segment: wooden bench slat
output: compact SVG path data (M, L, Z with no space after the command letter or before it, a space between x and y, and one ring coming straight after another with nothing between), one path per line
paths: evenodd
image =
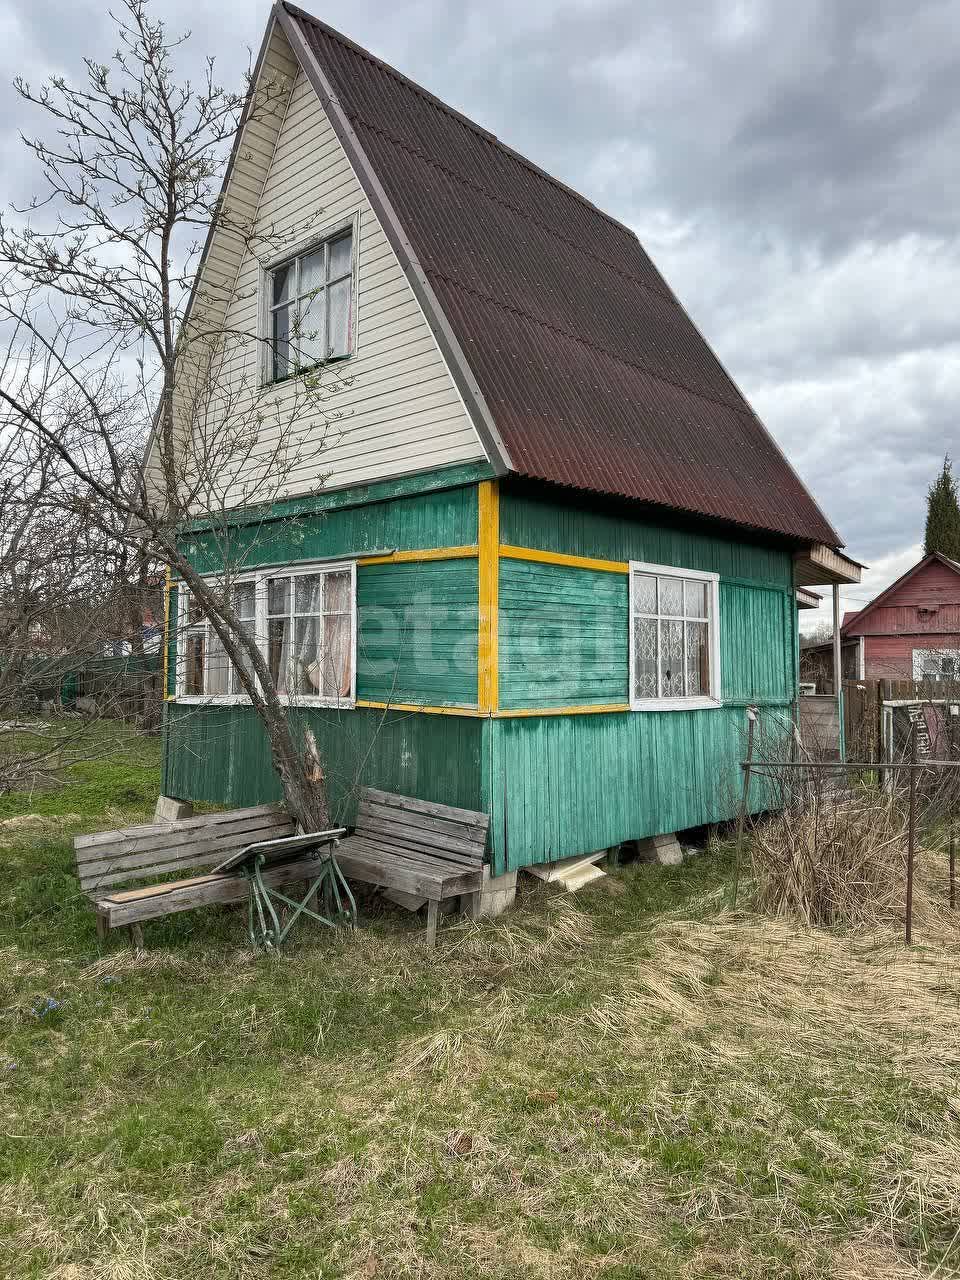
M117 867L108 867L100 875L88 875L81 879L81 889L89 895L96 896L98 890L151 877L161 876L194 870L209 869L223 860L218 850L212 856L209 852L196 856L160 862L154 860L146 866L129 868Z
M404 809L432 816L451 818L457 818L465 822L473 824L489 821L488 815L477 811L466 810L393 793L384 792L374 788L366 787L361 790L361 799L364 795L375 801L388 805L388 807Z
M382 807L362 804L358 811L356 822L357 828L374 824L381 828L388 827L402 834L429 835L438 844L448 844L451 849L458 849L481 856L486 846L487 829L479 830L445 828L433 825L436 820L424 819L418 815L411 815L404 811L390 811Z
M348 842L355 847L361 846L367 851L386 861L394 861L414 864L440 877L453 876L476 871L476 867L469 864L447 862L417 850L402 851L393 846L383 844L371 835L358 832L341 845L341 849Z
M107 898L95 904L98 913L110 927L118 927L193 909L197 907L245 901L248 893L248 883L244 878L227 875L208 875L157 887L161 892L117 902ZM313 879L317 873L317 863L313 859L286 864L263 873L263 879L269 886Z
M337 862L346 878L402 890L438 902L441 898L474 891L481 884L481 873L471 872L452 878L430 873L398 859L391 860L375 856L356 846L348 838L337 851Z
M386 843L396 844L401 847L409 843L429 849L435 849L439 855L459 856L474 865L483 861L483 848L463 841L455 840L441 834L404 826L384 819L375 818L368 814L358 820L356 830L375 833L381 836Z
M162 835L154 840L142 836L128 846L116 842L101 846L89 846L76 856L77 865L82 874L89 867L103 864L122 865L147 865L150 857L165 859L177 856L180 850L186 856L220 848L229 851L273 836L281 832L292 833L293 823L273 817L266 817L259 820L220 828L209 834L189 833L195 838L188 840L181 836Z
M409 809L390 806L362 795L358 807L358 815L370 813L388 819L401 822L406 825L447 834L453 838L473 842L484 842L489 828L489 820L466 822L459 819L448 819L419 813Z
M222 811L167 823L154 823L78 836L74 841L75 850L80 850L90 846L128 840L159 833L175 835L206 827L213 828L220 825L241 822L267 814L274 814L290 821L281 806L271 804L230 811Z

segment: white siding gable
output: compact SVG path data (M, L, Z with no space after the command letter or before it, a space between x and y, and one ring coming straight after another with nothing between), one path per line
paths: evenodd
M293 85L271 155L269 131L257 124L255 137L242 139L227 198L258 199L255 228L272 242L268 256L276 257L277 235L293 247L353 221L359 232L356 248L357 291L353 358L329 367L322 379L332 393L303 434L296 463L272 497L295 496L453 464L484 460L486 455L431 330L381 226L312 86L299 68L282 33L276 28L264 65L273 75L286 68ZM215 231L203 271L237 272L223 319L227 331L252 335L238 347L224 374L242 388L258 386L264 370L263 348L253 335L264 331L262 291L268 279L257 256L230 243L230 234ZM265 388L261 393L264 417L256 455L269 458L276 444L276 420L297 397L296 380ZM239 476L224 505L243 505L243 481ZM249 475L257 463L248 459L242 468ZM262 173L262 193L257 191L256 168Z

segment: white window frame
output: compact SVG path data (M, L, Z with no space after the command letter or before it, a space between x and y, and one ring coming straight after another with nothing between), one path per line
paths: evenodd
M353 709L356 705L357 656L357 582L356 561L321 560L290 565L273 565L252 571L240 573L231 578L231 587L250 582L255 584L255 633L261 653L267 661L269 628L268 624L267 581L272 578L292 578L316 574L350 571L350 640L351 686L348 696L335 698L318 695L279 695L282 704L300 707L323 707L339 709ZM184 583L178 582L175 699L178 703L196 705L251 705L248 694L185 694L186 667L184 642L188 626L187 617L190 594ZM204 663L205 681L209 648L205 644ZM216 581L216 575L207 575L208 580Z
M678 711L721 707L719 574L637 561L629 561L629 704L632 711ZM634 631L636 615L635 603L635 581L638 574L701 581L709 586L708 644L709 648L710 694L676 697L636 698L635 693L635 648ZM643 614L647 617L658 617L657 642L658 647L657 668L659 674L659 620L665 615L659 614L659 599L657 615ZM684 629L684 655L686 651L686 633Z
M360 217L358 212L327 227L321 231L289 246L260 265L258 289L258 342L260 353L260 383L263 388L280 388L313 370L332 364L339 365L354 358L357 354L359 335L358 294ZM352 339L349 351L344 355L319 361L314 365L280 379L273 378L274 351L272 326L273 304L273 277L276 271L292 261L308 255L320 247L341 237L348 232L352 235L351 275L351 327Z

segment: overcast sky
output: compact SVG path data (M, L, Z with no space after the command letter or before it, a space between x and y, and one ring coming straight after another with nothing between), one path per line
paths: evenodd
M960 331L960 5L954 0L505 0L315 0L315 13L447 100L633 228L842 535L851 555L873 566L862 587L852 589L844 604L855 609L915 560L922 537L926 490L947 450L960 458ZM74 77L84 53L106 62L116 40L101 0L0 0L0 152L5 200L22 198L36 188L16 136L31 120L8 86L14 75ZM270 7L260 0L154 0L154 8L176 29L192 27L194 57L215 53L226 82L236 78L260 40Z

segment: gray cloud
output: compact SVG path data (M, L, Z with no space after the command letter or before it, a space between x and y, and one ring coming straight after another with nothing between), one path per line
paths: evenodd
M960 454L960 338L956 299L960 294L960 16L953 0L799 0L789 6L777 0L620 0L396 0L326 0L320 15L480 122L634 228L847 541L850 552L892 574L922 534L925 491L946 450ZM100 1L0 0L0 156L8 198L24 199L33 182L15 137L26 113L5 87L14 74L76 73L82 53L105 59L115 41ZM226 79L237 76L260 39L268 8L247 0L201 7L186 0L155 0L172 29L192 27L194 66L207 51L217 52Z

